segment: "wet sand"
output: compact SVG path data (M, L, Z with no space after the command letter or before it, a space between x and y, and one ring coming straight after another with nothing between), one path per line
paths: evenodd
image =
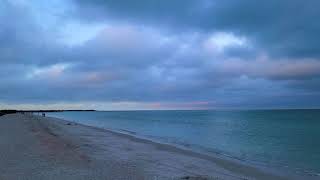
M258 168L218 157L209 156L178 148L170 145L162 144L107 130L78 124L54 118L17 114L12 114L0 117L0 179L9 180L49 180L54 179L79 180L83 179L98 180L103 180L107 179L114 180L123 180L192 179L264 179L268 180L275 179L295 179L291 177L269 172Z

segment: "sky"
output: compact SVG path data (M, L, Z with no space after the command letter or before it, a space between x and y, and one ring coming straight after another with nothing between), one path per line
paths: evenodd
M33 0L0 0L0 109L86 109L109 110L190 109L219 109L316 108L320 107L320 22L320 0L270 0L266 1L246 0L82 0L57 0L53 1Z

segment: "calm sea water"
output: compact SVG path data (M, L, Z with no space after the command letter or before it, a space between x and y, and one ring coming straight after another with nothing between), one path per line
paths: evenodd
M125 132L130 132L136 135L167 143L175 144L208 153L217 153L260 164L267 165L275 165L288 168L297 171L319 173L320 169L320 110L252 110L248 111L140 111L118 112L68 112L50 113L48 115L88 125L117 130Z

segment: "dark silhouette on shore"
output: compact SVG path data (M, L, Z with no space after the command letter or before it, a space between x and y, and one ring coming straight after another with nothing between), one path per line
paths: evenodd
M21 113L25 114L23 113L40 113L55 112L59 112L74 111L96 111L94 110L0 110L0 116L1 116L8 114Z

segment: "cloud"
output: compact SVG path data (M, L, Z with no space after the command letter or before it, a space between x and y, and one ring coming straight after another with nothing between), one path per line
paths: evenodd
M319 58L319 47L316 45L319 40L317 35L319 31L320 27L315 21L320 17L320 13L316 7L319 5L319 1L313 0L306 2L295 0L285 0L280 2L276 0L258 2L251 0L232 0L228 1L218 0L191 0L186 2L181 0L165 1L154 1L142 0L133 3L126 1L98 0L89 1L77 0L79 13L88 18L88 20L100 20L106 18L116 18L122 21L129 21L142 24L146 24L162 28L180 31L186 30L188 31L192 30L205 32L218 31L232 32L239 35L247 37L253 41L257 47L266 51L274 56L297 58ZM88 7L95 10L96 11L88 11Z
M226 48L234 48L246 46L247 43L245 38L241 37L238 37L232 34L228 33L215 33L207 39L204 43L204 48L208 51L212 51L216 53L223 53Z
M227 60L218 64L217 66L221 66L217 70L218 72L228 74L230 75L233 74L236 76L245 76L253 78L262 78L276 80L295 80L315 78L320 76L319 69L320 71L320 61L307 59L305 60L295 60L297 61L279 59L281 60L274 60L266 59L262 57L255 60L245 60L233 59Z
M70 66L67 64L55 64L47 67L33 68L33 70L26 76L29 78L57 78L63 75L64 71Z
M236 1L206 0L141 1L137 2L125 1L99 1L66 0L48 4L38 1L0 1L0 59L2 64L0 68L0 98L3 104L20 105L16 107L91 107L99 109L114 109L119 108L140 109L194 109L248 107L281 107L318 106L319 93L320 71L319 51L317 34L318 26L313 20L320 16L310 2L286 1L274 1L258 2L247 0ZM298 16L297 10L302 11Z

